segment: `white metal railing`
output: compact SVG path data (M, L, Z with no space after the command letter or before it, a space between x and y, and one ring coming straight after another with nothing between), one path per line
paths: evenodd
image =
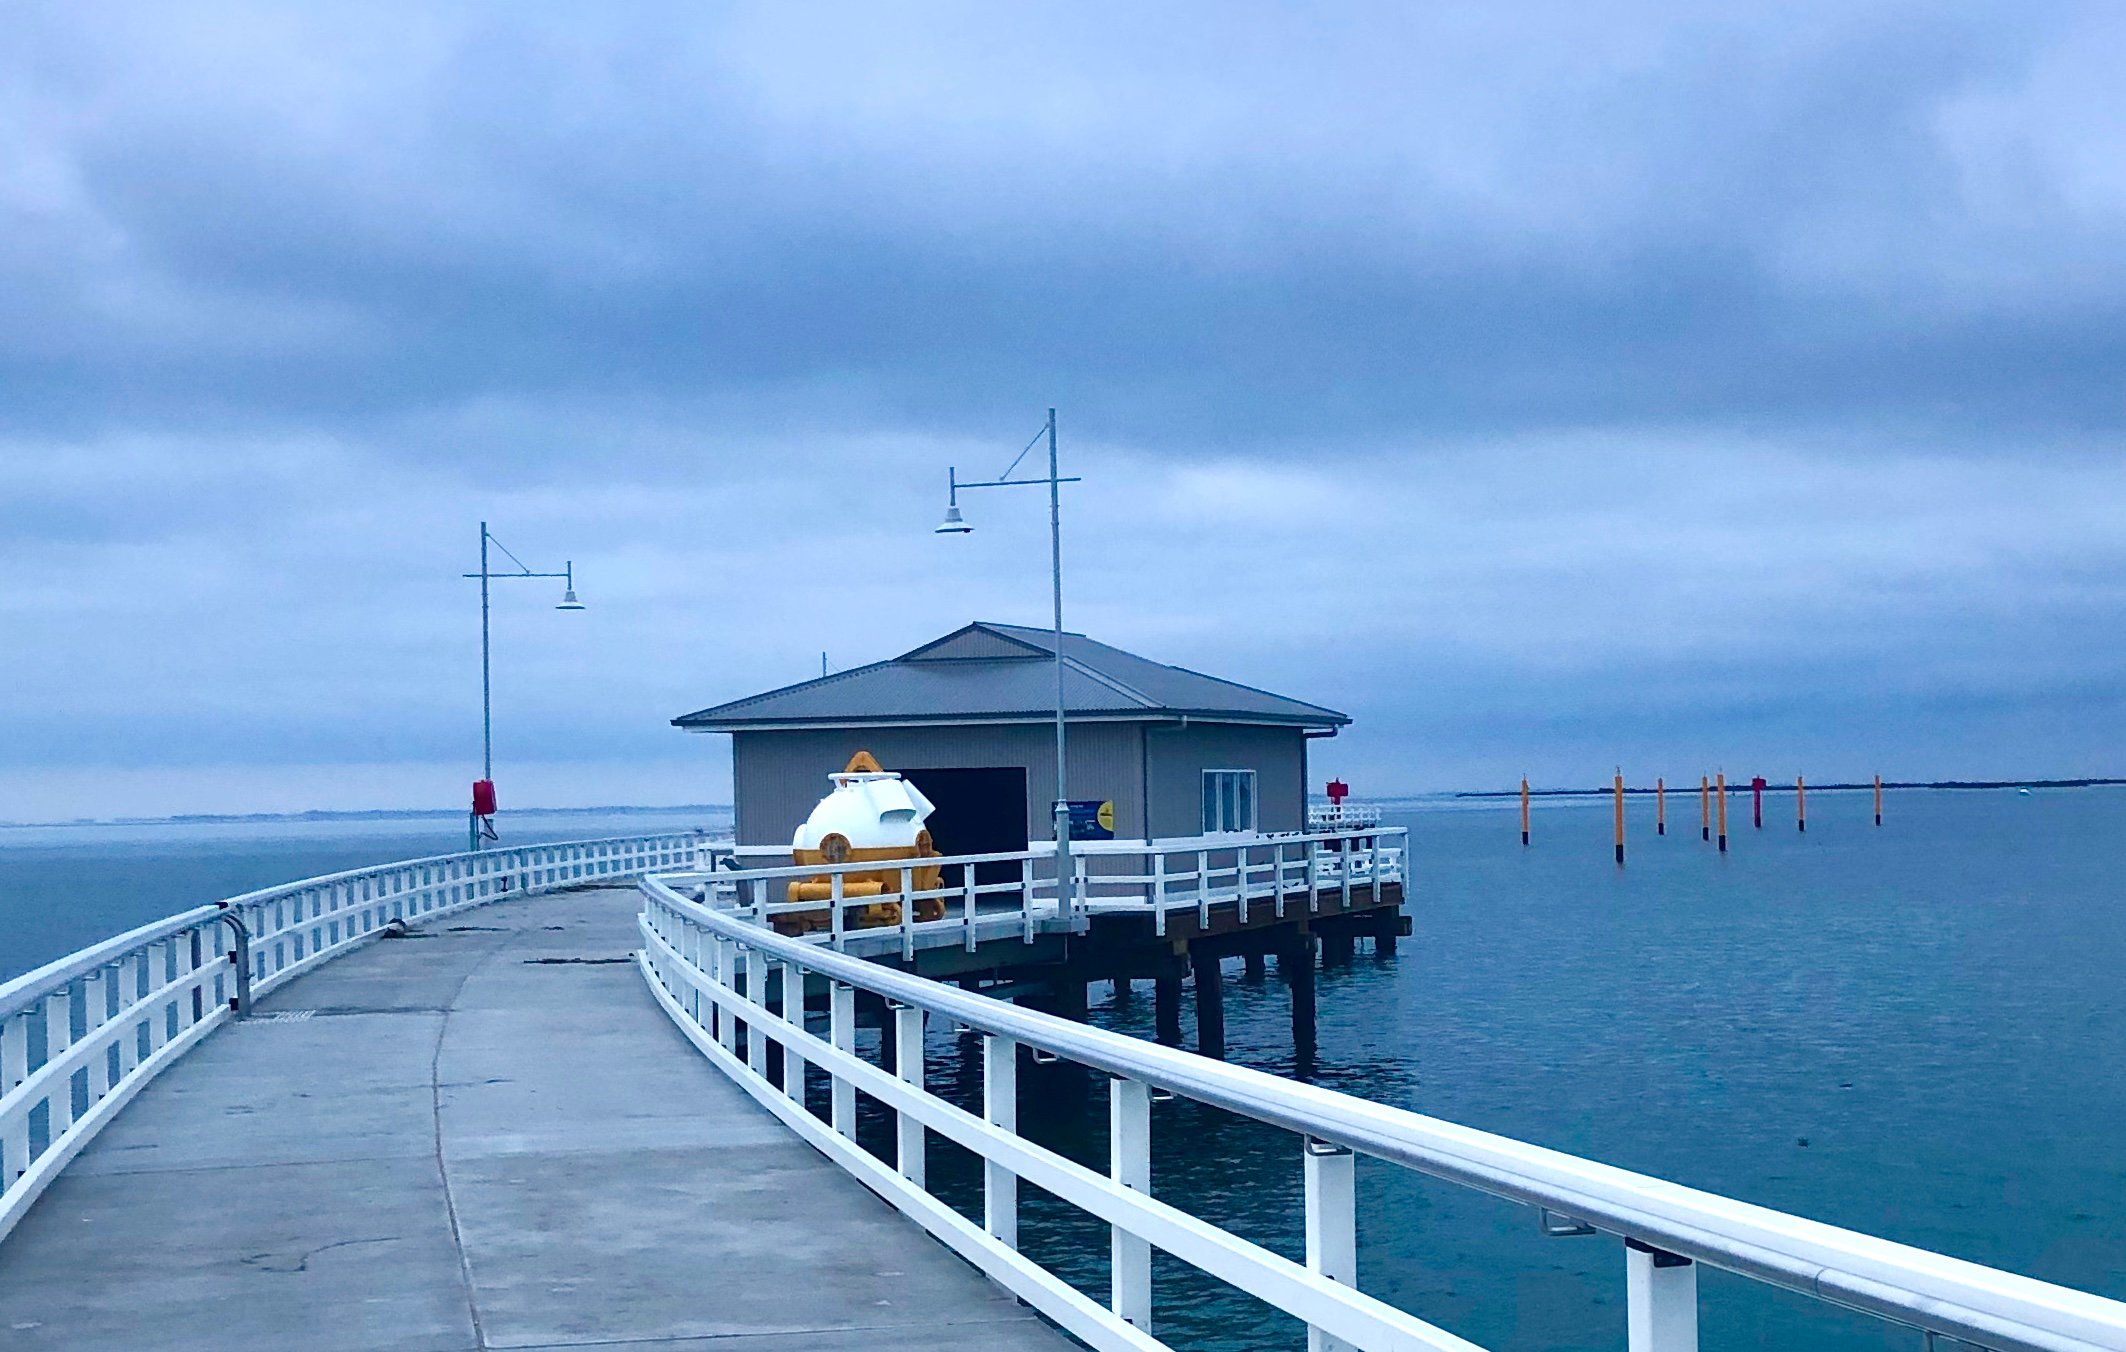
M1091 914L1150 913L1155 935L1166 936L1171 915L1190 911L1207 927L1213 907L1233 906L1243 924L1257 906L1282 919L1302 906L1308 914L1352 909L1354 891L1403 882L1407 830L1390 828L1263 835L1250 833L1145 841L1121 840L1073 842L1073 882L1059 900L1053 846L1045 843L1029 850L920 859L717 869L667 879L707 904L771 925L780 916L826 921L819 941L839 950L875 956L897 948L905 958L922 949L958 944L972 952L981 942L1016 935L1028 943L1042 934L1080 929ZM892 924L862 927L855 922L860 908L906 900L920 904L900 906ZM896 875L897 892L857 896L848 878L883 873ZM787 899L788 884L825 878L831 891L827 898ZM918 887L918 873L935 868L947 874L936 887ZM920 920L921 903L934 903L941 915ZM761 858L763 851L739 849L735 858Z
M1377 827L1382 820L1383 810L1378 805L1347 802L1310 806L1307 813L1308 830L1313 831L1327 831L1347 829L1366 829Z
M1357 1290L1354 1155L1366 1156L1542 1209L1545 1227L1620 1237L1630 1352L1696 1352L1698 1333L1696 1264L1702 1263L1892 1321L2002 1352L2126 1350L2126 1305L1046 1015L773 933L743 916L700 905L657 876L644 880L639 962L653 996L699 1050L792 1130L1017 1296L1096 1349L1153 1349L1150 1251L1156 1247L1305 1322L1311 1349L1465 1349L1472 1345ZM1172 1093L1299 1134L1307 1257L1296 1263L1150 1195L1149 1166L1154 1093ZM1111 1170L1104 1175L1022 1138L1016 1130L1018 1047L1110 1076ZM1017 1187L1021 1179L1108 1224L1113 1295L1106 1308L1017 1251ZM983 1110L978 1116L924 1089L924 1030L931 1022L967 1027L984 1037ZM924 1142L932 1132L982 1159L985 1203L979 1225L927 1191ZM877 1066L855 1052L856 992L879 996L891 1005L897 1064ZM855 1102L859 1091L883 1104L896 1118L896 1159L887 1163L855 1142ZM829 1086L824 1119L805 1102L805 1066L823 1071ZM806 988L825 998L824 1038L804 1013ZM782 1048L780 1082L770 1078L769 1044Z
M689 833L543 844L443 856L348 871L265 889L182 912L81 950L0 985L0 1238L9 1232L52 1179L149 1079L259 995L401 924L507 898L589 882L699 866L705 838Z

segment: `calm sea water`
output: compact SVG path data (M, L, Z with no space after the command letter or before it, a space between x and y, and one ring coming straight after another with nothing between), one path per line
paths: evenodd
M1251 1065L1807 1216L2123 1299L2126 1292L2126 945L2126 792L1893 793L1882 829L1870 825L1867 795L1812 795L1809 833L1794 832L1790 795L1770 801L1763 832L1747 826L1746 799L1726 858L1697 840L1695 795L1675 801L1677 834L1655 838L1650 804L1634 803L1629 867L1612 865L1606 802L1539 805L1532 849L1522 850L1512 805L1411 813L1414 935L1394 958L1360 957L1320 975L1319 1063L1308 1072L1290 1056L1287 995L1275 972L1251 982L1227 965L1230 1055ZM1361 1288L1490 1348L1613 1349L1624 1345L1622 1248L1611 1238L1543 1238L1534 1212L1367 1160L1359 1162ZM1301 1256L1299 1141L1288 1135L1176 1100L1155 1107L1154 1192L1292 1256ZM1921 1349L1919 1334L1709 1271L1700 1278L1706 1349ZM1277 1314L1168 1262L1155 1271L1158 1331L1184 1347L1226 1350L1295 1346L1296 1329ZM1102 1234L1036 1197L1025 1226L1028 1248L1105 1296ZM1104 1091L1058 1096L1026 1117L1047 1140L1095 1167L1106 1167ZM1096 1005L1094 1021L1149 1038L1152 1002L1142 992L1131 1005ZM973 1095L972 1046L939 1040L943 1081ZM970 1209L979 1193L974 1169L950 1149L940 1171Z
M1866 795L1812 794L1810 832L1797 835L1784 797L1761 833L1739 811L1728 857L1697 841L1695 801L1678 795L1675 835L1653 837L1650 806L1635 801L1630 866L1612 866L1605 803L1539 804L1534 847L1520 848L1513 806L1444 806L1412 813L1414 935L1394 959L1367 955L1321 973L1319 1058L1294 1065L1283 984L1228 968L1229 1053L1238 1061L1785 1210L2126 1299L2126 793L2088 789L2050 793L1893 793L1882 829L1869 825ZM1503 1349L1609 1349L1623 1345L1623 1258L1615 1240L1541 1238L1534 1212L1360 1161L1361 1287L1483 1345ZM294 877L456 847L453 829L369 824L0 831L0 978L179 907ZM1295 1257L1300 1253L1298 1140L1182 1101L1156 1105L1154 1192ZM1701 1279L1705 1348L1920 1349L1919 1335L1708 1271ZM1295 1345L1290 1321L1162 1258L1155 1272L1158 1331L1179 1346L1226 1351ZM1104 1296L1105 1234L1029 1188L1022 1231L1029 1252ZM1027 1132L1104 1169L1105 1095L1028 1077ZM515 820L516 839L618 834L705 824L687 817ZM939 1034L930 1044L935 1086L973 1101L980 1083L973 1041ZM932 1184L961 1206L978 1211L978 1172L957 1148L935 1146ZM1096 986L1095 1022L1150 1037L1151 999L1116 1004Z

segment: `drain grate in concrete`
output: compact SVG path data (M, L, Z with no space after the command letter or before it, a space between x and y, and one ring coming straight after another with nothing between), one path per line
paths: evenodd
M311 1019L318 1012L313 1009L287 1011L275 1011L253 1014L248 1021L254 1023L294 1023Z

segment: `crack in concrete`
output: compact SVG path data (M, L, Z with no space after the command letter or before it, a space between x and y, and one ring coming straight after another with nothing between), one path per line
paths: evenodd
M292 1266L285 1265L285 1256L267 1252L247 1256L240 1260L244 1265L268 1272L292 1274L306 1272L311 1258L331 1250L354 1246L395 1242L403 1236L394 1235L379 1237L342 1240L320 1245L301 1252L295 1259Z

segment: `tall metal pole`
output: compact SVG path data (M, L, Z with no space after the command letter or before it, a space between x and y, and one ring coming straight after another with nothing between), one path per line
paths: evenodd
M1049 410L1047 433L1050 465L1052 569L1056 692L1055 727L1056 795L1053 809L1059 911L1073 920L1072 895L1075 873L1072 865L1065 740L1066 711L1063 603L1060 532L1060 481L1055 408Z
M490 643L489 620L489 597L488 526L484 520L481 524L480 558L483 726L483 778L492 781Z

